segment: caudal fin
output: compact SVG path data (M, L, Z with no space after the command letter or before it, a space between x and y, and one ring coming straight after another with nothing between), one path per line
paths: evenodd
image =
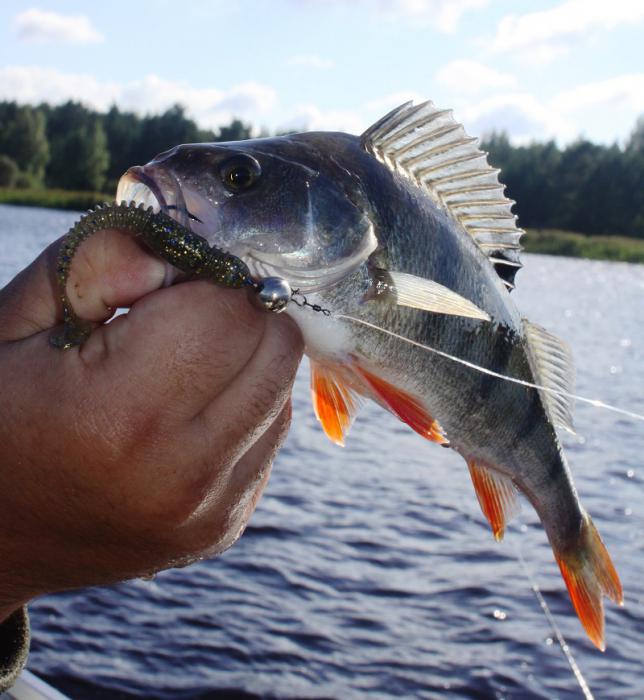
M605 546L589 515L585 514L577 545L569 549L565 552L555 552L555 556L568 589L571 599L579 618L591 641L601 650L605 651L604 634L604 615L602 595L606 595L619 605L623 605L623 595L621 583Z

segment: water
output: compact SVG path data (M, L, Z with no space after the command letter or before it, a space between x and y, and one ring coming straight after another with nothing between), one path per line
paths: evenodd
M464 463L457 455L426 442L375 405L364 406L344 450L329 443L317 425L309 403L307 367L303 365L294 390L294 422L288 442L276 460L269 487L243 538L221 558L157 575L155 579L46 597L30 605L34 635L29 668L76 698L498 698L581 698L581 693L518 562L516 548L522 551L596 698L638 698L644 696L642 661L644 649L644 425L582 404L577 407L576 424L580 438L564 437L577 486L608 546L622 578L627 602L624 610L607 603L607 653L594 651L577 621L544 534L528 504L502 544L495 544L480 512ZM569 340L578 364L578 392L644 413L644 266L525 255L527 265L519 274L516 298L525 315ZM77 218L74 214L4 206L0 208L0 285Z

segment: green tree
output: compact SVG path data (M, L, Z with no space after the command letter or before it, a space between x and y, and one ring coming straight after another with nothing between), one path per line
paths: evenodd
M641 115L637 120L634 128L627 142L627 150L633 151L644 154L644 115Z
M144 164L159 154L181 144L198 142L200 133L199 129L194 121L185 117L185 109L178 104L170 108L160 115L146 117L142 119L139 137L133 154L134 162L130 164Z
M21 171L35 184L41 184L49 157L49 147L45 127L45 117L41 109L25 106L18 106L15 102L7 103L0 103L0 152L13 160Z
M107 174L109 190L115 189L116 180L130 167L138 163L136 159L138 146L141 135L141 119L132 112L121 112L116 106L112 106L108 112L103 117L102 122L107 140L107 146L110 156L110 162Z
M18 166L13 159L5 155L0 155L0 187L12 187L15 185L19 172Z
M245 124L239 119L234 119L228 126L223 126L219 128L219 131L214 141L223 142L245 140L252 137L252 126Z
M48 128L51 144L51 158L47 174L47 182L49 186L71 189L100 191L104 185L109 162L109 153L107 149L107 140L103 126L97 114L76 103L69 102L60 107L52 109L48 121Z

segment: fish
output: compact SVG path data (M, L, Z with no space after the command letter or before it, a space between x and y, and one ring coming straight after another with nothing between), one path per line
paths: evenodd
M595 647L605 650L603 596L623 605L623 588L607 549L577 493L557 430L572 430L574 372L570 350L562 340L522 316L511 295L519 269L522 231L496 171L450 110L439 109L431 102L401 104L358 136L337 132L309 132L235 142L182 144L156 156L148 165L131 167L119 181L116 198L164 212L195 233L242 260L257 279L274 275L287 281L295 291L286 311L300 327L311 367L311 393L315 413L330 441L343 446L363 399L372 399L426 439L460 453L466 462L477 499L496 539L501 540L523 494L538 514L581 624Z

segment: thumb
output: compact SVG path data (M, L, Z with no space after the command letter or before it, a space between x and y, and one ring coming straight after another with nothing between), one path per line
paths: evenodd
M71 305L79 318L99 322L107 320L118 306L128 306L138 299L162 286L166 272L167 264L141 248L130 234L112 229L98 232L81 244L72 261L66 288ZM61 238L46 248L37 259L14 278L0 293L0 341L19 340L62 323L63 311L59 286L56 274L58 249L64 239Z

